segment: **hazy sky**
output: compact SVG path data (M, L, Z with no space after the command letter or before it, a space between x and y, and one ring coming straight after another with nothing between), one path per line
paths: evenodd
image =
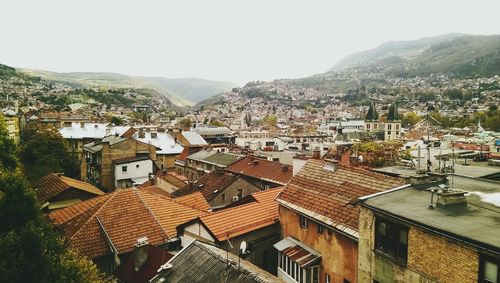
M221 1L212 0L194 1L127 1L121 0L47 1L1 0L0 5L0 62L11 66L32 68L63 72L76 71L94 71L117 72L130 75L177 77L196 77L209 79L233 81L242 84L250 80L266 80L301 77L324 72L341 58L353 52L369 49L389 40L406 40L454 32L478 34L500 34L500 1L437 1L379 1L289 1L239 1L235 0Z

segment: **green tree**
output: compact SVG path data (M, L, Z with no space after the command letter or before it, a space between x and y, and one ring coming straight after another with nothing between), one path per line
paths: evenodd
M13 141L9 136L6 124L3 115L0 114L0 166L8 170L12 170L15 169L18 163L16 156L16 152L17 150L16 146Z
M191 128L192 124L192 122L190 118L185 118L181 120L176 124L180 127L185 128Z
M120 118L116 116L113 116L110 121L113 124L117 126L120 126L124 124L124 121Z
M213 120L211 121L210 121L209 125L212 126L219 127L223 127L224 125L224 123L218 120Z
M262 120L262 122L266 125L271 126L275 126L277 123L277 117L274 115L266 115Z
M21 148L19 153L20 159L24 167L24 171L29 180L32 181L36 180L52 172L63 172L70 177L78 177L79 167L76 158L73 158L68 152L68 147L67 143L56 129L49 129L48 130L36 131Z

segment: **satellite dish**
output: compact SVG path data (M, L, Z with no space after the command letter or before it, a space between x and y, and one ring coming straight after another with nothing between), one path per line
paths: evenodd
M247 251L247 245L246 241L242 241L240 244L240 250L239 248L240 254L245 254Z

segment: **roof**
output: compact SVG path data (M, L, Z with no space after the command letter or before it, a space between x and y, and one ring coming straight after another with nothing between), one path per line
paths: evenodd
M128 256L127 260L123 263L119 265L114 274L121 280L125 282L143 283L147 283L151 279L157 274L157 270L164 264L174 256L165 250L151 245L147 245L147 253L148 255L147 260L141 267L138 271L134 271L135 265L135 258L133 253Z
M281 192L282 188L277 188L255 193L259 195L256 202L249 203L234 207L223 209L214 213L204 215L193 221L200 221L213 236L219 242L245 234L276 223L279 221L279 217L278 204L275 200L276 196Z
M211 209L210 205L208 203L204 197L200 192L194 192L194 193L176 198L175 197L174 201L193 208L204 211L207 211Z
M470 177L455 175L449 178L454 189L460 189L469 192L466 196L467 206L444 207L428 208L431 197L430 188L419 188L412 186L398 190L389 191L378 195L369 196L362 200L362 205L390 215L419 226L446 234L450 237L464 239L470 243L477 244L490 247L500 253L500 214L500 182L493 181Z
M375 105L373 101L371 101L366 117L366 120L369 121L378 121L379 116L376 110Z
M209 149L201 150L190 155L186 158L188 159L205 162L225 167L242 158L244 156L240 155L231 153L219 152L217 150Z
M127 157L113 160L113 163L116 165L122 164L135 162L147 160L150 160L150 157L148 156L133 156L131 157Z
M173 192L172 195L177 197L186 195L191 194L195 192L200 192L204 196L207 201L211 201L222 191L227 187L237 180L240 177L230 172L216 170L202 176L196 181L185 186Z
M185 186L187 184L188 180L186 176L178 174L174 172L170 172L166 173L167 172L158 171L155 177L163 180L171 184L177 188L181 188Z
M157 245L164 243L177 235L175 228L179 225L204 214L205 212L183 205L163 195L155 193L151 190L131 188L127 189L121 189L50 213L49 216L54 224L63 228L71 247L91 258L111 254L113 249L119 254L131 252L137 239L146 236L150 244ZM105 239L106 234L110 239Z
M72 188L87 192L96 195L102 195L105 193L96 187L88 183L74 179L64 176L59 176L53 173L49 173L49 174L45 176L34 182L33 187L35 191L40 202L44 203L68 189Z
M270 182L280 185L285 185L292 177L293 173L292 166L283 164L282 163L261 159L251 156L247 156L239 160L228 166L228 170L235 173L243 175L248 176Z
M228 128L224 126L225 127L204 127L194 128L190 131L195 132L203 136L204 135L226 135L231 133L231 130Z
M59 133L66 139L101 139L108 135L114 135L116 134L121 135L126 129L126 127L110 127L108 123L84 123L83 128L80 122L72 122L70 127L64 127L59 129Z
M302 268L306 268L316 264L319 260L321 258L321 254L305 244L297 240L292 237L288 237L273 245L276 249L295 262Z
M197 241L194 241L190 243L164 265L158 275L151 281L156 283L163 282L175 283L186 282L194 283L217 282L254 283L283 282L282 280L263 270L244 259L240 259L235 255L215 246Z
M278 202L288 207L357 238L359 212L359 208L350 204L359 197L390 189L404 184L402 179L368 171L360 168L336 165L334 166L323 160L310 159L292 179L285 187L282 192L277 198Z
M396 101L394 101L389 108L388 114L387 117L387 121L398 121L400 120Z
M158 148L161 148L155 152L160 155L175 155L180 154L183 150L183 146L175 141L174 138L165 132L156 132L144 131L144 138L139 138L139 131L135 132L133 137L137 140L143 142L147 144L152 144ZM151 133L156 133L156 137L152 137Z
M183 136L187 141L190 145L208 145L208 144L202 136L197 133L190 131L183 131L182 134Z
M89 151L93 153L100 152L102 149L102 143L109 143L110 146L126 140L128 139L119 136L111 135L112 136L107 136L103 138L100 141L96 142L91 142L83 146L84 149Z

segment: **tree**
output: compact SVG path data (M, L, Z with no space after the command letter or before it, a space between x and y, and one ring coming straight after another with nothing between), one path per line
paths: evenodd
M402 116L402 122L404 125L408 125L412 126L414 125L422 119L422 117L413 112L409 112L404 115L400 115L401 118Z
M116 126L120 126L124 124L124 121L120 118L116 116L113 116L110 121L110 122Z
M48 130L36 131L21 148L19 155L24 167L24 171L30 181L36 180L52 172L63 172L70 177L78 177L79 173L79 167L76 158L72 158L68 151L68 147L67 143L56 129L49 129Z
M178 122L178 126L184 128L191 128L192 124L192 122L190 118L185 118L183 119Z
M271 126L275 126L277 123L277 117L273 115L266 115L262 120L262 122L266 125Z
M224 123L218 120L213 120L211 121L210 121L209 125L212 126L219 127L223 127L224 125Z
M16 146L13 141L9 136L6 124L3 115L0 114L0 167L8 169L6 170L11 170L15 169L18 163L16 156L16 152L17 150Z
M247 127L250 127L251 125L252 118L251 117L250 113L247 112L245 115L244 120Z
M363 156L363 163L371 167L380 167L390 165L395 163L402 157L399 153L402 143L398 141L381 142L367 141L369 142L358 143L353 145L353 149L359 156Z

